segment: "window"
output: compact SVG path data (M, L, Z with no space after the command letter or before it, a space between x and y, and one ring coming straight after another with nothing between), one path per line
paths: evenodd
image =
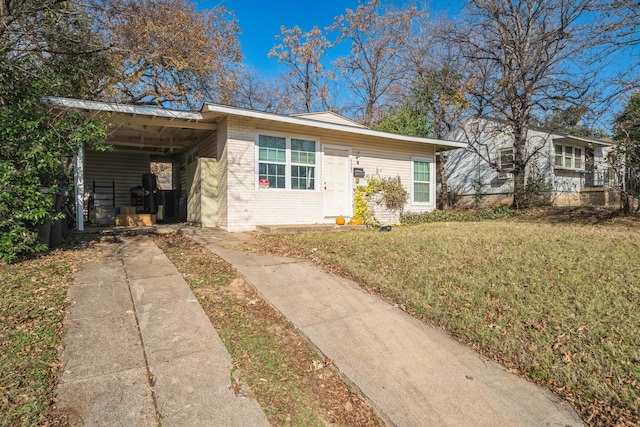
M500 157L499 158L499 165L502 172L509 172L513 171L514 167L514 151L511 147L507 149L501 149L499 153Z
M583 149L575 147L556 144L555 147L555 167L559 168L570 169L583 169Z
M291 142L291 189L315 190L315 166L316 160L315 145L315 141L306 140L292 139Z
M268 188L303 190L315 190L315 174L317 157L316 152L316 141L278 136L259 135L257 144L258 170L257 178L259 185L268 181Z
M413 173L413 203L420 204L427 204L431 203L431 164L432 162L425 159L416 159L414 158L412 163Z
M160 190L173 190L172 162L152 161L150 164L150 171L156 175L158 188Z
M268 180L270 188L286 188L286 139L281 137L259 135L259 153L258 157L259 161L259 166L258 179L264 180Z

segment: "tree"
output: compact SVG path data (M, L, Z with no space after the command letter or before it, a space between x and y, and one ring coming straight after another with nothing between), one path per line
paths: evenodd
M414 20L421 12L414 7L398 11L383 11L379 0L371 0L367 3L360 4L355 10L347 9L346 14L336 17L331 29L338 32L336 44L345 42L350 44L351 54L336 59L336 65L346 80L355 100L354 112L366 126L376 122L390 109L386 99L407 76L401 66L403 45L410 37Z
M469 99L477 116L489 116L503 122L502 131L511 137L514 151L513 166L514 192L513 206L518 209L525 206L525 168L544 146L542 142L527 141L528 131L536 116L551 109L581 102L592 88L596 74L589 53L595 41L592 32L594 24L590 9L593 5L592 0L527 0L516 2L505 0L471 0L467 7L467 16L456 30L446 39L458 48L467 65L464 70ZM501 171L500 160L495 152L491 151L481 133L469 133L470 147L494 169Z
M429 118L429 112L420 109L420 104L409 98L405 103L396 109L372 126L375 129L387 132L415 136L427 136L431 134L433 130L433 126Z
M1 2L0 7L0 123L0 140L3 146L0 155L0 258L6 262L13 262L21 256L36 252L46 247L37 242L37 227L56 217L52 196L60 187L68 185L70 159L81 144L99 147L106 136L104 123L88 119L78 114L54 112L43 100L43 96L56 95L79 96L90 93L94 82L101 79L104 62L103 50L88 29L88 20L83 10L71 2L33 0ZM46 195L42 188L49 188Z
M628 215L631 211L635 199L636 208L640 210L640 95L640 91L636 91L630 98L625 108L616 118L614 124L614 139L616 143L609 155L609 159L621 178L622 188L621 195L623 207L623 211Z
M275 37L282 42L273 47L268 56L277 58L279 62L285 63L289 68L290 85L294 93L302 99L302 108L295 109L307 112L313 112L319 107L330 110L328 103L329 99L327 79L332 77L331 73L324 70L321 60L331 44L319 28L315 26L309 32L303 32L297 25L292 29L288 29L281 25L281 34Z
M197 108L203 99L213 102L228 103L236 87L238 66L241 60L238 37L240 31L234 18L222 5L211 10L197 9L193 3L187 0L94 0L93 9L98 19L97 26L104 39L110 42L113 65L116 71L110 91L103 95L107 99L138 104L148 104L179 108Z
M101 79L110 73L109 59L107 55L106 48L91 30L89 18L84 7L73 1L63 2L59 0L0 1L0 56L7 68L20 67L23 73L35 76L45 73L65 77L55 80L55 84L50 84L48 95L71 96L92 96Z
M551 112L546 114L539 124L540 127L552 131L558 130L572 134L572 135L596 138L607 138L609 135L602 129L591 126L583 120L584 117L588 111L588 108L580 105L570 105L569 108L552 110Z
M294 97L291 92L289 76L279 75L272 78L264 78L253 70L249 69L245 69L239 75L238 85L233 96L232 105L255 110L276 113L283 113L292 111L294 108Z

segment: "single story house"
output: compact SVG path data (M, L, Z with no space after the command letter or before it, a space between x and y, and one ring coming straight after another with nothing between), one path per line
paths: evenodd
M611 142L573 135L563 132L532 127L527 134L527 152L533 156L525 171L525 178L541 177L548 188L544 195L547 201L555 205L564 206L593 205L616 206L619 202L618 182L616 175L607 162L607 154L613 146ZM447 181L448 189L458 206L494 206L500 204L510 204L513 200L513 177L511 172L514 158L513 138L509 129L503 122L494 119L480 118L469 121L451 134L448 138L468 144L465 149L452 151L447 154ZM486 157L500 166L500 172L493 168L472 148L471 143Z
M69 109L104 118L112 124L107 142L112 148L106 152L82 151L76 158L76 203L86 215L77 219L95 218L107 223L113 221L113 212L122 207L140 206L139 191L143 174L148 173L153 165L163 173L159 198L166 217L207 227L217 227L229 231L249 231L261 225L282 225L334 223L337 216L352 217L354 187L365 183L368 176L399 177L410 195L404 211L419 212L432 210L436 207L435 152L465 147L463 143L400 135L373 130L332 112L292 115L275 114L215 104L205 104L199 112L181 111L149 106L140 106L62 98L48 98L56 108Z

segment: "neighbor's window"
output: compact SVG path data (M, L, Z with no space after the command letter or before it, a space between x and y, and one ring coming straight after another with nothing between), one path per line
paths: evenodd
M571 169L583 169L583 149L575 147L556 144L555 147L555 166L560 168Z
M513 171L514 165L514 152L513 148L509 148L505 149L501 149L499 153L499 165L502 172L509 172Z
M269 184L268 188L306 190L315 190L315 177L317 157L316 152L316 141L278 136L258 135L258 172L257 176L258 182L267 180Z
M432 162L425 159L416 159L414 158L412 163L413 175L413 203L422 204L431 203L431 164Z
M258 179L268 179L271 188L286 188L286 138L260 135L258 144L259 148L259 164Z

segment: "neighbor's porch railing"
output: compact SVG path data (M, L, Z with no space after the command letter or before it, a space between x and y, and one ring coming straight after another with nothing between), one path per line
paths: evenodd
M586 188L598 187L615 188L620 188L620 183L619 178L616 172L611 168L603 168L590 171L586 171L583 178L583 187Z

